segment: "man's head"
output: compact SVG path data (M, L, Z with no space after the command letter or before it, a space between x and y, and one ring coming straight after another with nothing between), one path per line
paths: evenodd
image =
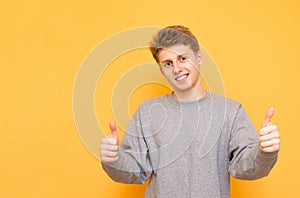
M159 57L159 53L162 49L171 47L177 45L183 45L188 46L193 50L195 54L199 52L199 46L198 42L196 38L188 28L183 26L166 26L168 27L164 28L157 33L150 42L150 49L153 56L157 63L159 63L160 62Z
M169 26L159 31L150 43L150 49L155 59L160 66L160 70L163 76L168 80L170 84L173 88L176 95L183 97L188 95L192 97L200 93L202 89L202 87L199 70L203 60L202 56L199 50L199 45L194 35L190 32L188 28L181 26Z

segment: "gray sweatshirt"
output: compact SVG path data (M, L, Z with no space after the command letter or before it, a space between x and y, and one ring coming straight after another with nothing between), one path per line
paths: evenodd
M277 160L278 152L272 153L265 153L260 150L257 132L242 106L236 101L207 92L205 96L198 101L188 102L180 102L176 100L169 94L149 100L141 104L131 121L120 145L118 161L111 163L102 163L103 168L114 181L125 183L143 183L149 179L149 183L144 197L156 198L226 198L230 197L230 174L234 177L239 179L252 180L267 176Z

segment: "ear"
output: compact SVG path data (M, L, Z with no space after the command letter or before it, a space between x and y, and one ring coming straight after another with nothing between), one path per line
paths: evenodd
M203 57L201 52L199 51L198 50L196 57L197 55L197 59L200 66L203 62Z

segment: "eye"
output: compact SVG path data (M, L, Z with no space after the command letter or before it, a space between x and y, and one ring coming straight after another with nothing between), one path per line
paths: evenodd
M172 63L170 62L166 62L162 65L165 67L171 67L172 65Z
M187 58L188 57L182 56L181 55L180 60L181 62L185 61Z

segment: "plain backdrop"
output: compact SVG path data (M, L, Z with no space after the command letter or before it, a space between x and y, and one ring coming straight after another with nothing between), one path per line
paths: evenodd
M200 42L210 54L220 71L226 91L226 96L241 102L258 130L267 109L271 105L275 107L275 114L272 121L277 124L281 133L281 150L277 164L269 176L258 181L240 181L232 179L231 193L233 198L293 197L299 193L300 161L298 148L300 136L297 118L300 108L299 82L300 22L300 2L295 0L235 1L183 1L173 0L161 1L157 0L99 1L84 0L48 1L29 0L27 1L1 1L0 6L0 19L1 23L0 40L0 88L1 92L0 117L0 197L10 198L15 197L38 198L56 197L91 198L101 197L110 198L143 197L146 186L118 184L112 181L103 171L98 160L90 154L81 140L74 123L72 107L72 95L75 78L83 60L97 44L114 34L131 28L147 26L162 26L178 24L190 27ZM142 63L153 61L149 51L143 49L128 53L114 61L99 82L95 96L95 106L100 123L108 134L108 122L114 118L111 109L111 95L114 84L128 69ZM147 84L133 91L130 97L126 98L128 111L132 115L140 102L148 98L167 93L169 89L157 84Z

